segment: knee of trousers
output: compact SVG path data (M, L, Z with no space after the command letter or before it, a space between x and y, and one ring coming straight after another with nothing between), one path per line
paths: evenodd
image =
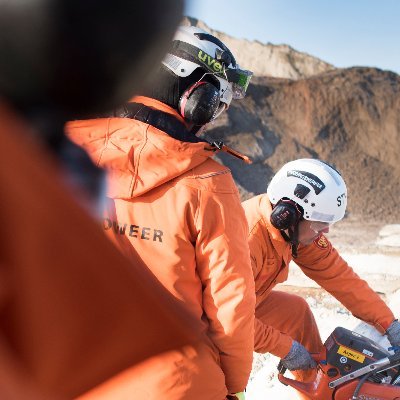
M320 348L322 344L319 333L318 327L311 309L305 299L299 297L293 306L293 313L296 317L292 327L292 337L296 340L303 344L309 350L315 351Z

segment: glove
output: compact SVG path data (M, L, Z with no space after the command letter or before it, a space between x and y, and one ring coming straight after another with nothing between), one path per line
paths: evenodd
M282 365L289 370L305 370L315 368L317 364L313 359L310 354L306 349L306 348L296 341L293 341L292 347L287 355L281 361Z
M245 400L245 396L244 392L240 392L235 394L230 394L227 396L227 400Z
M394 346L400 346L400 323L396 318L391 324L388 329L387 328L386 334L391 345Z

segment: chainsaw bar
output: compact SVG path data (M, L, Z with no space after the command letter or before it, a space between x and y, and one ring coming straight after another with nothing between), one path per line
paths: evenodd
M359 369L355 371L330 382L329 385L330 388L335 388L340 385L351 380L355 379L372 371L377 372L400 365L400 351L390 356L377 361Z

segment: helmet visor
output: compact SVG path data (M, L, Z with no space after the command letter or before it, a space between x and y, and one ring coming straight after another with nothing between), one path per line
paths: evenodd
M316 233L319 233L328 232L331 227L332 227L333 223L324 222L316 221L310 221L310 229Z
M250 70L243 70L239 68L234 69L228 68L225 72L229 82L232 83L233 99L240 99L244 98L252 76L253 74Z

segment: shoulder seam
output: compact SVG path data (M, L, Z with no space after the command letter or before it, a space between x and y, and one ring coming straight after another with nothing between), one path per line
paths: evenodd
M256 228L259 222L263 220L263 219L261 216L253 225L251 229L249 227L249 236L251 233L252 235L255 228Z
M228 169L225 170L216 172L205 175L200 176L200 175L189 177L192 179L206 179L215 176L219 175L228 174L230 173L230 170Z

